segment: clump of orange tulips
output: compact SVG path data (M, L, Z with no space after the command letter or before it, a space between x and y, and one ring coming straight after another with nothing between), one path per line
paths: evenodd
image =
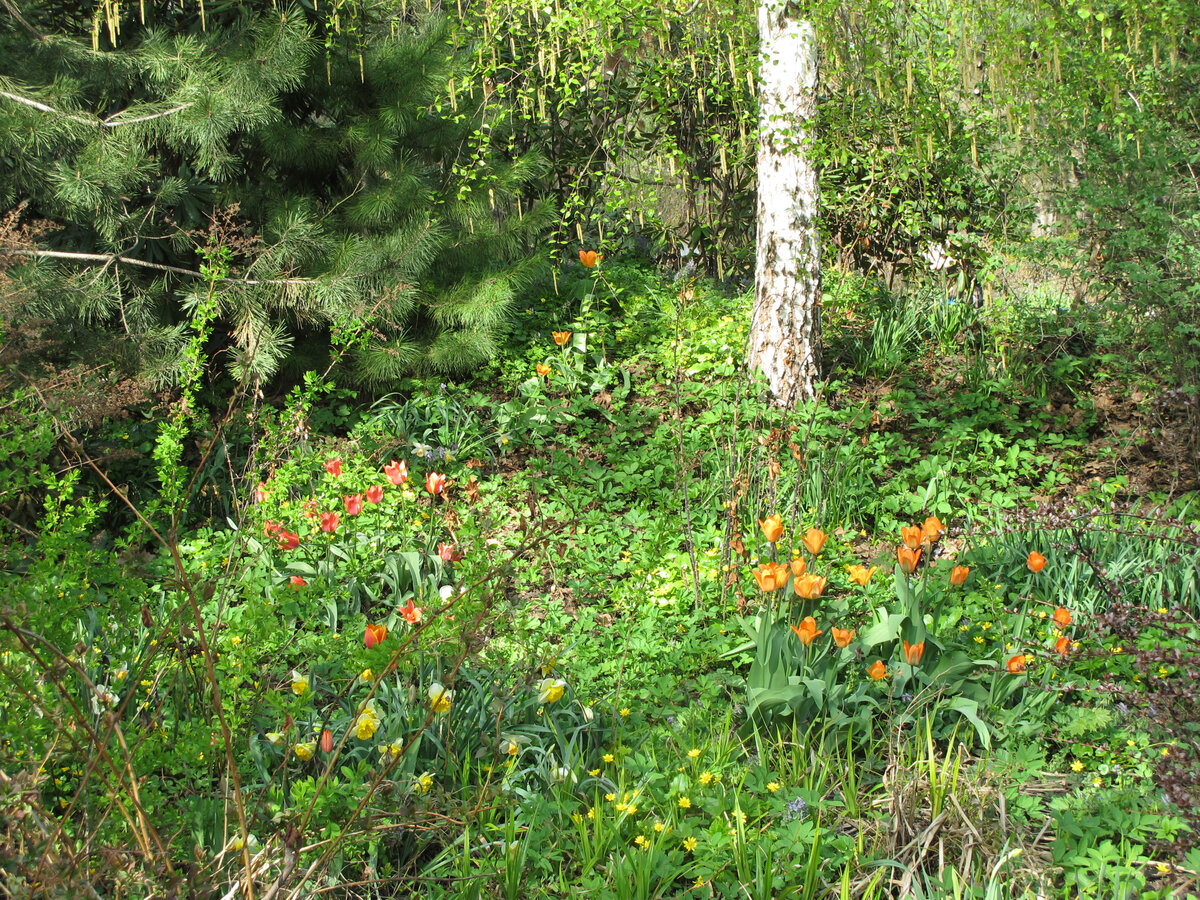
M804 645L809 646L816 637L824 632L821 630L817 629L815 620L811 615L801 621L799 626L794 625L790 626Z
M912 549L906 546L902 546L897 549L897 556L898 562L903 572L910 574L916 569L920 559L921 553L921 549Z
M781 515L772 515L763 520L759 520L759 525L766 540L772 544L777 543L782 536L784 528Z
M787 566L779 563L767 562L762 564L756 569L751 571L760 589L765 593L771 593L783 587L787 581L789 570Z

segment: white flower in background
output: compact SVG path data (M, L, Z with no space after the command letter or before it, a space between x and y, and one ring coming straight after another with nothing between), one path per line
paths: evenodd
M95 714L99 715L102 709L111 709L115 707L119 701L118 695L105 685L100 685L95 687L95 691L92 701L92 707Z
M922 256L928 263L932 271L943 271L948 269L955 265L958 261L952 256L944 245L940 244L931 244Z

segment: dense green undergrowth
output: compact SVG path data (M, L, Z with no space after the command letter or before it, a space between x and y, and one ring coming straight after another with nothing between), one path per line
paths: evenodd
M219 410L196 377L194 416L172 411L80 422L45 396L18 396L5 410L7 540L0 614L0 868L11 896L220 896L239 884L261 896L340 895L482 897L847 897L1188 896L1200 865L1195 742L1200 543L1185 470L1155 482L1129 450L1155 437L1113 411L1131 392L1170 389L1142 374L1119 316L1000 298L979 310L932 289L899 297L847 276L825 298L831 375L818 403L783 414L741 370L750 299L607 264L516 316L508 353L470 383L406 382L371 403L313 376L277 404Z

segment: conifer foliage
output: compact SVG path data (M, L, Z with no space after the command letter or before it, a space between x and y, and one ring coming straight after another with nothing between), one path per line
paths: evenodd
M0 206L7 212L0 249L20 287L8 315L68 324L128 356L163 382L171 381L191 310L215 279L221 314L214 354L236 375L265 380L293 360L308 367L329 351L330 339L351 344L344 376L380 386L411 369L463 370L490 356L515 293L541 273L545 259L535 249L553 214L532 196L545 168L535 156L512 153L506 110L461 80L470 47L459 46L445 19L388 3L359 5L353 27L337 31L316 11L272 9L268 4L235 4L180 14L179 3L126 11L120 29L91 34L52 6L6 4L0 12Z

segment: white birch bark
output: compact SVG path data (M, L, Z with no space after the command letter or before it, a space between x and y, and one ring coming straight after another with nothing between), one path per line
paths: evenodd
M759 0L758 15L761 61L759 141L757 159L758 205L755 293L748 359L751 369L761 369L778 404L787 407L814 396L820 370L820 249L817 221L819 195L817 174L804 144L815 122L818 68L816 35L811 23L789 18L787 0Z

